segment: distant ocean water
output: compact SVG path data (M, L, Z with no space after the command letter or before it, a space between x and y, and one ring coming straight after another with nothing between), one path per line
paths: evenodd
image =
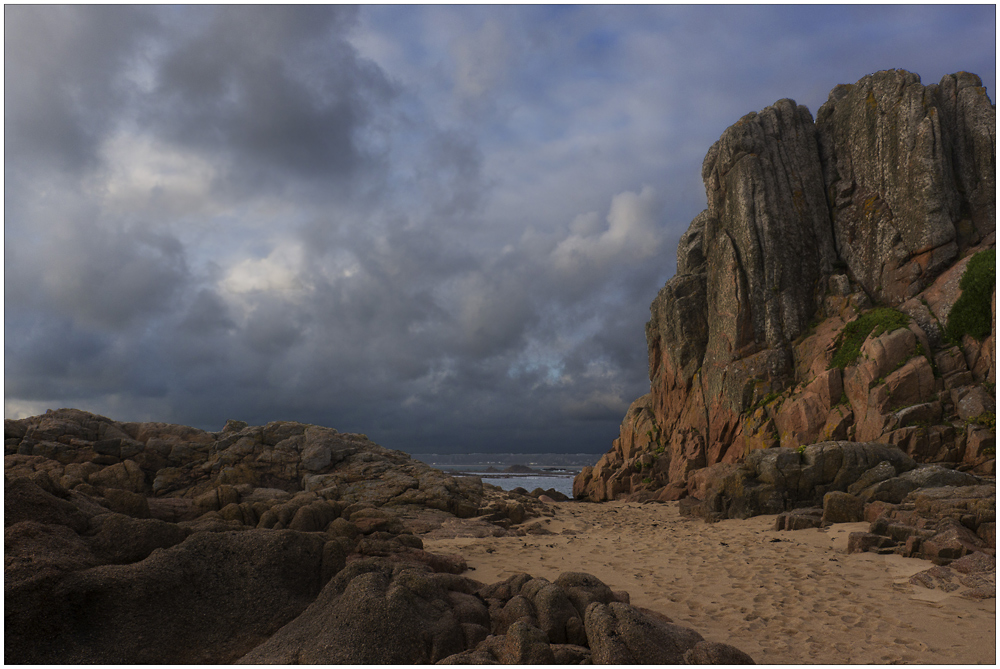
M593 465L600 458L600 454L514 454L510 453L492 454L413 454L414 458L443 471L456 475L467 475L480 477L484 482L509 490L520 487L530 491L536 488L553 489L572 498L573 480L584 466ZM507 468L516 466L530 468L532 472L503 472Z

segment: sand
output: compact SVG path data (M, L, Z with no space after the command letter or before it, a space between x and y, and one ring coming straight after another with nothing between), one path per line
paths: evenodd
M553 505L556 516L540 521L553 534L518 537L424 539L427 551L461 554L473 570L466 575L488 584L522 571L554 580L563 571L581 571L595 575L616 590L628 590L632 603L664 613L678 623L697 629L706 639L730 643L751 655L760 664L933 663L966 664L996 662L995 599L976 601L961 597L962 589L949 593L908 584L909 576L933 566L931 562L892 555L846 554L848 533L867 529L867 523L838 524L826 529L773 532L774 515L709 524L679 515L677 503L656 504L567 502Z

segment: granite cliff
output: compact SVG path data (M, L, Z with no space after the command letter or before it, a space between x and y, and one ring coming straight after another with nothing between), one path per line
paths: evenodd
M671 500L704 493L702 478L690 474L717 464L742 462L755 449L794 448L829 441L880 442L894 446L920 464L930 462L983 474L994 474L995 450L995 109L977 75L961 72L924 87L916 73L896 70L874 73L851 85L836 86L814 120L808 109L786 99L737 121L707 152L702 171L708 207L694 219L677 246L677 271L654 299L646 328L651 392L631 403L611 450L576 478L573 492L578 499L600 501L625 498ZM971 316L988 325L969 331L956 324Z

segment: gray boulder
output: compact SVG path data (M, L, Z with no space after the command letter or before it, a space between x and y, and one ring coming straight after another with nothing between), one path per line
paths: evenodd
M857 480L849 486L847 492L854 495L871 486L882 481L895 477L898 473L889 461L882 461L874 467L866 472Z
M555 584L564 590L568 598L575 607L582 620L584 616L591 603L597 602L606 605L614 601L615 597L611 588L592 575L580 572L564 572L556 579Z
M863 502L880 501L898 504L910 493L919 489L946 486L975 486L982 482L982 478L966 472L962 472L932 464L926 465L907 471L896 477L888 478L877 482L859 491L858 495Z
M856 496L846 492L836 491L827 492L823 499L823 511L822 520L823 524L854 522L859 522L863 520L864 502Z
M351 563L335 577L301 615L239 660L245 664L277 663L282 664L401 664L432 663L468 650L465 633L449 599L449 592L455 590L467 594L473 593L479 584L463 577L431 573L412 566L397 566L380 558L369 558Z

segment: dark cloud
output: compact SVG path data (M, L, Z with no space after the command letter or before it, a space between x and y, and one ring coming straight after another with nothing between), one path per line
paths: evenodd
M650 303L674 269L674 247L691 220L705 206L701 158L725 126L786 95L811 103L837 84L887 65L918 69L938 56L952 69L973 69L995 56L993 43L982 47L981 11L884 7L879 10L786 7L5 7L5 409L10 416L69 404L124 420L165 420L219 430L228 417L255 423L285 419L363 432L387 446L413 451L605 451L631 401L648 390L644 327ZM951 67L961 45L973 63Z
M354 21L357 9L344 6L223 6L211 8L189 8L199 16L193 31L178 31L153 73L155 81L143 109L149 122L170 140L227 159L225 168L236 180L248 179L252 188L274 188L292 180L323 183L329 188L373 159L360 132L393 91L380 69L359 59L344 36Z
M97 161L97 149L103 136L127 109L135 90L134 83L121 75L136 63L136 49L157 27L156 17L148 8L121 6L72 6L5 5L5 45L4 49L5 97L5 160L8 170L33 166L78 170Z
M83 217L61 221L47 230L48 234L37 243L10 250L5 263L5 295L14 309L31 304L35 308L47 308L77 323L102 331L118 330L171 311L176 307L176 299L189 282L188 270L181 245L175 238L141 229L108 230Z

